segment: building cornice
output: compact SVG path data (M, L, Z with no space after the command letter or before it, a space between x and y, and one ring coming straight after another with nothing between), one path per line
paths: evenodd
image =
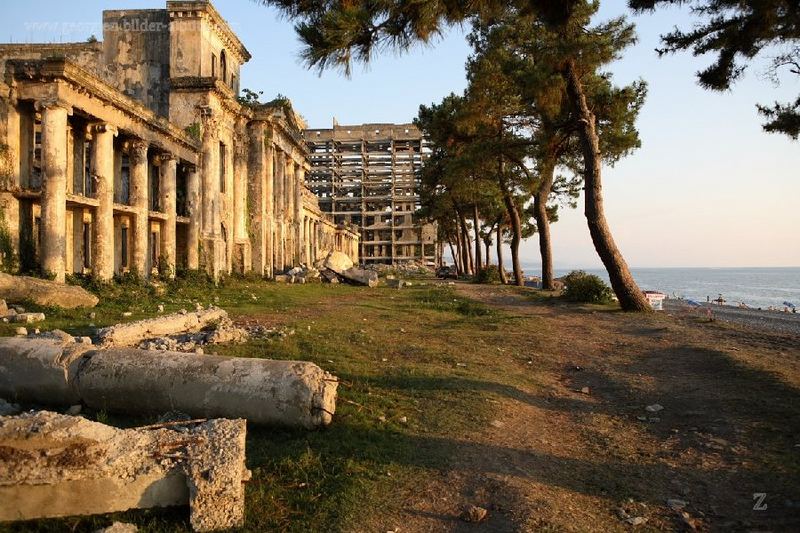
M199 19L206 18L212 23L212 27L225 45L226 49L233 53L240 64L248 62L252 57L250 53L232 30L230 26L208 0L196 0L192 1L182 0L168 0L167 7L171 21Z
M8 60L6 70L6 76L9 81L62 81L67 83L75 90L86 93L118 109L124 113L169 137L174 141L193 151L198 151L200 146L183 131L164 118L157 115L140 103L134 100L91 73L67 59L61 58L39 60Z

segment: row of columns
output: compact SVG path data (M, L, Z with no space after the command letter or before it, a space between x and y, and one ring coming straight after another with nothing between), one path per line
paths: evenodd
M252 121L248 126L249 153L248 158L248 193L252 246L252 265L255 272L269 277L301 262L307 262L303 217L303 195L305 170L292 156L272 142L271 127L266 121Z
M37 108L42 112L42 155L44 179L42 184L41 207L42 237L40 257L42 269L63 283L65 277L66 231L66 184L69 161L67 150L68 117L71 113L71 106L57 101L37 102ZM98 203L93 218L95 234L92 246L92 273L99 280L110 280L114 274L114 139L118 134L117 129L109 124L92 125L94 140L92 144L90 172L94 180L95 197ZM131 267L143 275L147 274L149 226L148 143L135 139L129 145L130 175L130 203L133 208ZM177 181L177 161L172 154L161 154L159 169L159 205L167 216L161 231L161 255L172 268L176 265ZM199 231L197 217L198 178L196 170L190 170L186 180L190 220L187 266L194 269L198 267L197 240Z

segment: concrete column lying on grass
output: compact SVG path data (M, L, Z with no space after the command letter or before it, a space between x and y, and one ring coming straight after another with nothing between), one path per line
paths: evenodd
M155 507L190 505L190 523L194 531L208 531L241 527L244 521L244 482L251 476L245 465L245 447L246 425L244 420L210 420L181 431L153 427L118 429L81 418L42 411L0 419L0 445L10 451L0 471L0 522L66 516L97 514Z
M75 381L81 398L87 406L112 412L159 413L175 410L197 417L243 418L253 423L267 425L298 426L310 429L329 424L335 408L337 381L317 366L309 362L284 361L189 354L177 352L157 352L128 348L88 352Z
M136 346L144 339L183 333L197 332L208 326L212 325L227 317L227 312L219 308L214 307L196 312L179 313L171 314L150 319L118 324L101 329L98 333L99 345L105 347L127 347Z
M0 339L0 397L17 402L51 405L69 405L81 402L92 408L124 413L161 413L176 410L198 417L245 418L255 424L313 428L330 424L335 408L338 380L313 363L187 354L178 352L158 352L128 348L94 349L88 345L78 345L57 341L21 338Z

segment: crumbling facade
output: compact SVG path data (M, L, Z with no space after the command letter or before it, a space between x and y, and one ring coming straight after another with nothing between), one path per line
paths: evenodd
M309 176L309 188L319 199L321 209L333 216L335 222L358 226L361 238L361 261L366 264L395 264L408 261L422 261L431 265L438 264L441 256L436 226L418 219L416 213L420 207L420 169L429 152L425 138L413 124L369 124L354 126L334 125L332 129L306 129L304 133L310 152L311 170Z
M303 123L288 101L252 105L239 101L240 67L252 57L208 0L168 1L164 9L105 11L103 42L42 45L0 45L0 207L6 244L0 252L4 268L17 261L22 270L39 269L63 282L66 274L89 274L103 281L132 270L146 276L157 270L173 276L175 269L204 269L215 277L226 272L252 272L268 277L299 264L312 262L331 250L341 251L358 260L358 232L325 216L305 185L309 167L308 148L302 138Z

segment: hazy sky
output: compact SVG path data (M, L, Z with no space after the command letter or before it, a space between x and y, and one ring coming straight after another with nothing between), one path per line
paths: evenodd
M618 245L632 266L800 266L800 144L780 135L762 133L754 104L793 100L800 91L800 78L788 78L777 88L763 78L764 62L752 68L731 93L707 93L696 85L693 74L709 61L686 54L659 59L654 52L660 34L691 23L680 9L635 18L640 40L612 69L619 84L641 77L649 83L649 94L639 122L643 148L604 173L606 212ZM310 73L297 60L300 47L290 23L252 0L217 0L215 5L254 56L242 72L242 86L263 91L267 99L279 92L291 98L297 110L306 117L311 127L329 127L334 116L340 123L412 121L421 102L428 104L465 87L464 62L469 52L462 29L455 28L434 45L400 55L380 54L367 69L357 68L349 81L336 72ZM164 0L83 0L71 3L58 0L28 0L21 2L4 2L0 10L0 41L49 42L85 40L91 33L101 37L101 13L103 9L162 8ZM564 213L552 229L556 267L599 267L580 208ZM604 1L600 16L606 18L626 13L624 0ZM526 262L538 262L538 247L534 238L522 245L522 256Z

